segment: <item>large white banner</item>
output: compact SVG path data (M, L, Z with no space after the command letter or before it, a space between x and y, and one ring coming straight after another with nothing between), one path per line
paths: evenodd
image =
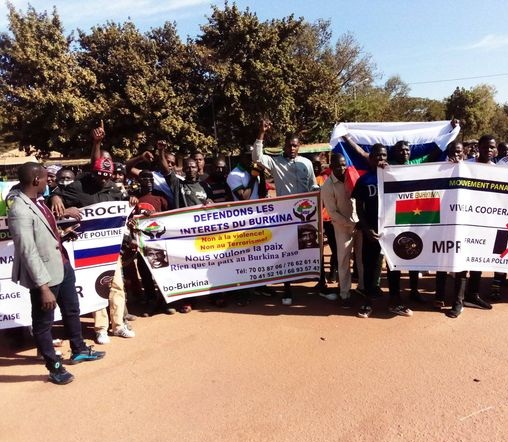
M468 162L456 163L443 162L425 164L417 166L391 166L378 170L379 196L379 231L381 235L381 244L390 268L398 270L432 270L455 271L470 270L508 272L508 169L499 166Z
M142 253L165 299L169 303L183 298L305 278L317 278L320 273L321 240L320 229L321 218L319 192L308 193L268 199L218 204L188 208L137 219L138 239Z
M79 298L81 314L89 313L98 310L107 306L111 281L114 273L122 242L126 220L130 210L127 202L110 202L97 204L80 209L83 216L78 229L79 239L73 242L64 242L70 261L76 272L76 287ZM7 225L7 219L4 215L0 220L0 329L31 325L31 307L29 291L23 287L11 281L11 276L14 248ZM55 313L55 321L62 318L58 307ZM13 183L1 183L0 186L9 189ZM78 221L69 221L60 224L69 225L76 224Z

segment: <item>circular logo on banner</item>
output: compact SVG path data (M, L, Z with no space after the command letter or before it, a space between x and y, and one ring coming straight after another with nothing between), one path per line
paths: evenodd
M100 297L105 299L109 299L109 293L113 278L115 271L113 270L109 270L100 274L95 283L95 289L97 293Z
M393 245L393 249L396 255L400 258L406 260L411 260L417 258L421 253L423 249L423 242L421 238L416 234L412 232L403 232L397 236L394 240Z
M315 202L309 199L298 200L294 205L293 210L294 215L303 222L307 222L312 221L313 217L317 211L317 206Z
M146 223L140 226L140 229L142 233L150 238L150 239L159 238L166 232L166 227L157 223L156 221L151 221L148 223Z

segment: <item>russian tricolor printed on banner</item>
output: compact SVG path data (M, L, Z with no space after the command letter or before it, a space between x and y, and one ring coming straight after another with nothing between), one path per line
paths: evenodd
M75 268L79 268L114 263L117 259L120 252L121 244L112 245L79 250L74 250L74 254Z
M71 226L79 237L74 241L66 241L62 244L66 250L70 263L75 268L76 284L79 289L79 308L80 314L91 313L108 306L109 287L108 283L115 271L125 231L125 222L131 211L128 201L111 201L80 208L81 219L65 219L58 223L59 227L63 230ZM11 282L12 264L11 259L14 255L14 243L6 233L0 240L0 245L3 249L2 255L7 258L0 269L0 284L2 293L15 293L15 297L0 297L0 329L31 325L31 314L30 295L28 289ZM0 199L0 232L7 232L7 218L1 216L1 197ZM9 182L0 184L0 193L4 192L5 188L11 188L15 183ZM61 320L61 314L58 306L54 312L55 320Z
M77 241L66 243L65 245L75 269L89 268L94 267L107 266L116 263L120 251L124 233L126 219L128 215L128 202L114 202L102 203L88 207L84 212L85 216L79 221L79 226L75 230L79 237ZM63 228L71 225L76 224L76 220L60 223Z
M395 218L396 224L431 224L440 223L440 198L417 198L419 199L399 200L396 201L396 216Z

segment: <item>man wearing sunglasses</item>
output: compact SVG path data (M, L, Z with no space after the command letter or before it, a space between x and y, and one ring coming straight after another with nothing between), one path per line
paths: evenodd
M102 202L123 200L122 192L115 186L111 179L113 174L113 163L109 158L101 157L93 163L92 172L84 175L67 186L55 190L50 200L50 204L53 211L58 215L65 207L76 207L78 208Z
M126 200L129 196L124 194L115 184L112 179L115 170L112 160L106 157L99 157L92 166L92 172L84 175L67 186L57 187L50 200L51 208L58 215L62 209L72 207L79 208L102 202ZM125 300L125 294L121 277L113 282L109 298L111 309L111 319L113 335L130 338L135 336L134 332L124 324ZM107 331L109 323L107 309L102 309L94 313L94 327L96 334L96 343L105 344L109 342Z

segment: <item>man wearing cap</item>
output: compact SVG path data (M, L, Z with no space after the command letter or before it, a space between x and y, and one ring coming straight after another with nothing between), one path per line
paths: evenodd
M45 192L45 196L48 196L52 194L52 193L56 188L58 184L57 183L57 174L61 168L61 166L55 165L50 165L46 167L47 171L47 189Z
M60 209L64 207L82 207L102 202L123 200L122 192L117 188L111 180L113 172L113 162L107 158L102 157L95 161L91 173L86 174L63 189L57 188L50 199L50 203L53 210L59 215Z
M124 199L128 199L128 192L125 186L126 171L125 166L121 163L115 161L113 169L112 180L115 185L122 193Z
M58 215L63 207L75 207L79 208L101 202L126 200L121 190L111 181L114 170L113 163L109 158L101 157L93 164L92 172L83 176L66 187L56 189L53 195L50 199L52 208ZM120 275L115 273L116 277L114 281L110 293L110 305L113 334L123 337L134 337L134 332L125 325L123 320L125 308L125 295ZM100 344L105 344L109 342L107 332L109 321L106 309L102 309L94 313L96 342Z

